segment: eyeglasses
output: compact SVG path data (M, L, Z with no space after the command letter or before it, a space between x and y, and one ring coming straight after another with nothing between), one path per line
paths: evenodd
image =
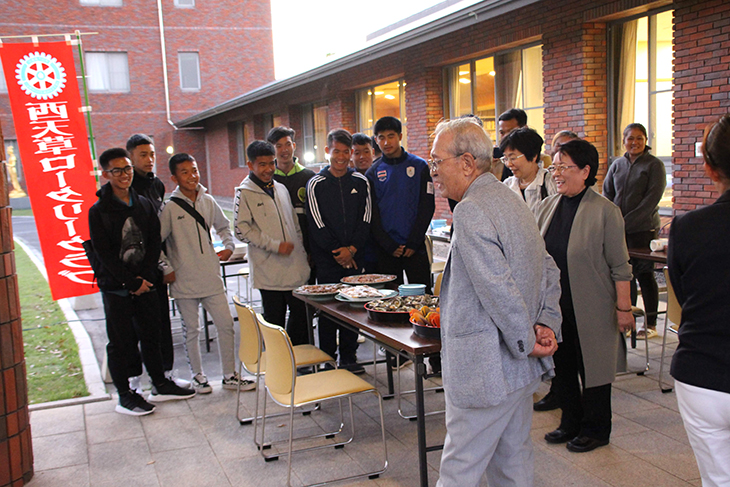
M523 155L525 154L519 154L521 155L509 158L506 156L501 157L500 159L505 165L509 163L513 163L512 164L518 159L525 156Z
M108 170L104 170L104 172L111 173L114 177L118 177L122 175L123 173L128 175L133 173L133 167L132 165L128 165L122 168L115 168Z
M563 165L552 165L547 168L548 172L552 174L557 173L562 173L571 168L576 168L579 166L573 165L569 166Z
M462 153L455 156L445 158L441 159L429 159L427 162L430 171L437 171L439 164L446 160L453 159L461 157L464 153Z

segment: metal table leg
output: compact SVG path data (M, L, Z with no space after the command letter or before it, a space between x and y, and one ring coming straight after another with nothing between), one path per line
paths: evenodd
M420 483L422 487L428 487L428 476L427 451L425 425L425 412L423 383L423 379L426 373L426 368L423 360L423 356L419 356L414 357L415 375L415 384L417 423L418 449L419 463Z

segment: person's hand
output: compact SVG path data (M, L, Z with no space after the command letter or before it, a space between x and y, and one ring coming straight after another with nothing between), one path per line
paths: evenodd
M402 256L403 256L405 249L405 245L401 245L392 253L393 257L399 258Z
M536 342L532 351L527 356L534 357L545 357L552 356L558 348L558 345L553 330L548 327L540 325L535 325Z
M287 242L285 241L280 243L278 250L278 254L285 255L290 255L292 252L294 248L294 244L291 242Z
M621 333L625 333L634 329L635 329L635 320L633 314L630 312L617 311L618 323L618 328Z
M175 273L174 271L170 273L163 276L163 283L167 285L172 284L176 279Z
M415 250L409 248L405 248L403 253L403 257L408 258L414 255L415 254Z
M332 251L332 255L338 264L344 267L352 260L352 256L347 247L344 246L339 248Z
M129 293L136 296L138 296L144 293L151 291L153 287L154 287L152 283L151 283L145 279L142 278L142 285L135 291Z
M218 258L219 256L220 261L228 261L232 255L234 253L230 250L228 249L224 249L218 252L217 251Z

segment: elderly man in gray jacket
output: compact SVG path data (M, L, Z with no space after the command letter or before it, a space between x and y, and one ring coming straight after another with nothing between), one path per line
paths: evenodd
M561 321L559 306L559 271L546 250L533 216L520 197L489 173L493 144L482 128L468 119L456 119L438 124L429 164L434 182L443 196L459 201L453 215L455 230L441 288L441 327L444 389L446 393L446 437L438 487L477 487L485 471L490 487L514 486L525 487L533 485L534 463L530 433L532 414L532 396L542 379L553 375L552 354L556 351Z

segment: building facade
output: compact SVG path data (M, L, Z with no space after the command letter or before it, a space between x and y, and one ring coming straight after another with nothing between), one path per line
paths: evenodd
M170 186L166 150L200 153L201 171L206 174L205 139L200 130L178 127L177 122L274 79L273 46L269 0L236 1L166 0L155 2L139 0L71 0L64 2L47 2L31 0L26 2L5 2L0 27L1 36L71 33L77 30L96 35L83 35L82 40L90 100L94 138L97 153L114 146L124 146L129 134L146 133L153 137L158 155L158 174ZM8 147L19 157L4 77L0 83L0 120ZM21 185L25 184L20 160L18 171ZM4 42L31 42L27 39L4 39ZM167 72L163 66L163 44ZM60 37L39 40L64 40Z
M704 173L697 147L706 124L729 111L730 43L730 3L719 0L614 0L610 1L518 0L488 0L446 16L299 75L259 88L181 121L181 126L203 129L209 166L208 183L216 195L232 196L232 181L238 182L246 175L244 149L251 140L264 138L269 127L283 123L297 130L297 155L307 163L322 163L325 133L340 126L351 131L371 132L374 120L384 115L396 115L404 121L404 144L407 150L427 159L430 148L430 136L439 120L467 113L478 113L496 141L495 120L502 111L514 106L527 110L529 124L544 136L548 147L552 136L560 130L571 129L597 146L601 159L598 188L611 160L622 155L622 130L629 122L642 122L647 128L653 153L664 161L669 179L661 211L666 216L711 203L717 197ZM439 197L436 218L450 218L445 201Z

